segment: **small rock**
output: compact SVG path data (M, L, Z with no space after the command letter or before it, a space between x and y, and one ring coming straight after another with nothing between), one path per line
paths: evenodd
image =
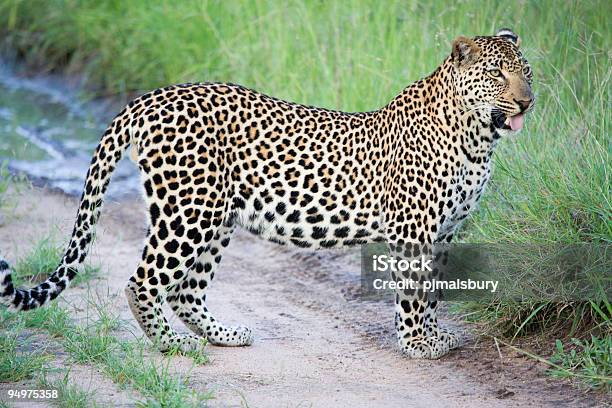
M496 398L499 399L505 399L511 397L515 395L515 392L506 389L506 388L502 388L496 391Z

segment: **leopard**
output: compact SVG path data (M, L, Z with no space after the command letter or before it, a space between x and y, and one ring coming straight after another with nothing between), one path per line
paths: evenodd
M140 260L124 289L128 304L141 329L162 352L172 349L188 352L201 349L206 343L219 346L250 346L255 339L252 330L245 325L225 326L207 308L207 292L237 226L275 243L311 250L340 248L382 242L398 247L407 244L449 243L479 201L491 177L493 154L499 141L522 131L525 116L534 107L531 66L521 52L519 36L507 28L491 36L459 37L452 41L450 55L428 76L409 85L380 110L352 113L309 106L277 99L236 84L207 82L182 84L156 89L132 100L117 114L101 137L87 171L72 233L60 263L45 281L30 289L15 288L9 263L0 261L0 300L14 310L33 310L58 297L78 274L92 243L104 196L117 163L126 153L139 169L148 227ZM460 345L459 336L437 324L438 300L425 299L405 290L394 293L394 319L399 351L409 358L437 359ZM192 333L179 333L171 327L162 307L165 303Z

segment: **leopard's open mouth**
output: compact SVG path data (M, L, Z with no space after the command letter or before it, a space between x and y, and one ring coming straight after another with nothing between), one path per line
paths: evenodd
M508 116L501 111L495 110L493 113L493 118L494 126L499 129L503 129L508 130L517 131L522 129L524 122L524 113L520 113L512 116Z

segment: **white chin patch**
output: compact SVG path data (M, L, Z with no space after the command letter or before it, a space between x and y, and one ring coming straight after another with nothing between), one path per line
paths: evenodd
M505 129L500 128L496 129L498 134L502 137L507 137L515 135L521 132L521 130L520 129L515 131L510 129Z

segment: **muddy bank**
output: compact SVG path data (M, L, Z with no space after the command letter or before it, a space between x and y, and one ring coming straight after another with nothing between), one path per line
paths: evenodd
M192 387L202 391L214 390L215 396L210 406L241 406L244 400L251 407L299 406L370 407L398 405L420 407L444 407L603 406L603 396L582 393L563 382L543 376L541 366L501 348L501 360L491 344L472 339L465 347L438 361L412 361L399 356L393 337L392 308L391 302L365 302L353 296L359 285L358 257L355 251L322 252L314 253L293 250L265 242L243 231L237 231L225 255L209 296L209 306L218 319L229 324L246 324L253 329L256 337L253 346L245 348L227 348L208 346L211 362L192 370ZM78 306L88 290L110 299L112 304L124 319L134 325L133 332L140 336L123 295L123 287L137 264L145 231L143 205L137 200L110 201L104 208L89 261L103 265L103 275L91 283L89 288L70 288L63 300ZM53 230L59 239L68 239L78 202L72 197L40 189L32 189L16 197L11 210L5 211L0 226L0 250L11 261L29 251L36 240ZM128 406L134 405L134 396L128 391L120 391L92 367L80 367L74 380L82 387L95 387L98 391L96 398ZM177 357L172 362L178 372L190 369L191 359ZM444 316L442 323L470 330ZM181 330L186 330L175 317L171 323ZM156 358L156 352L151 349L150 358Z

